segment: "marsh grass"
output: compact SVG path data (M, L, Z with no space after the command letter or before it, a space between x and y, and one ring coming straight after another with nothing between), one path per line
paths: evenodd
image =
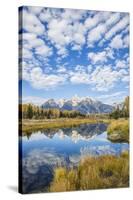
M44 129L59 128L72 127L77 126L81 124L94 123L107 123L110 121L105 119L101 119L103 120L96 119L80 118L60 118L62 119L58 118L60 119L53 119L37 120L22 120L21 124L20 125L20 131L24 132L23 133L27 132L40 130Z
M119 142L129 142L129 121L125 119L119 119L117 120L112 120L107 129L108 137L108 139L112 140L110 141Z
M80 162L78 167L74 169L68 169L61 167L60 167L56 169L55 168L54 179L50 186L49 191L53 192L66 191L83 190L94 189L111 188L128 187L129 185L129 157L128 152L124 152L121 156L118 157L110 155L103 156L97 157L87 157L82 160Z

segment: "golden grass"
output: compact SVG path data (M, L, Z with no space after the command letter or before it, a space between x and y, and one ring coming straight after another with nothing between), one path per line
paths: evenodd
M107 123L110 121L105 119L99 120L95 119L81 118L60 118L58 119L53 119L37 120L22 120L22 124L20 124L20 131L25 132L35 131L45 129L55 128L70 127L76 126L81 124L94 123Z
M129 185L129 156L127 151L120 156L118 157L109 155L105 156L95 157L87 157L82 160L79 165L76 169L68 169L60 167L56 169L55 170L54 179L52 183L51 184L49 191L52 192L68 191L81 190L95 189L110 188L128 187Z
M121 119L117 120L112 120L107 129L108 135L108 139L109 139L115 142L129 142L129 120L124 119Z

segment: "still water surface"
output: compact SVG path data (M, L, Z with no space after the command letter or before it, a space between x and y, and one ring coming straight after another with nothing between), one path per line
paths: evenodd
M109 154L118 155L123 151L129 149L129 145L126 143L113 143L107 139L107 132L106 134L107 124L85 124L87 125L82 125L72 128L65 128L53 130L53 129L49 130L45 130L32 133L30 136L23 136L20 140L20 146L22 150L22 175L23 189L23 193L27 193L42 192L46 191L53 177L53 172L55 168L59 166L72 167L77 166L80 160L85 156L96 156Z

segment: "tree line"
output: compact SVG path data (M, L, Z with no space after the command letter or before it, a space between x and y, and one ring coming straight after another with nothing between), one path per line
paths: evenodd
M64 111L55 108L49 109L45 109L42 107L36 106L32 104L21 104L20 106L19 113L20 111L20 116L24 119L47 119L64 118L72 118L81 117L85 117L85 115L80 113L81 112L77 111L73 110L74 111L62 110Z
M25 119L48 119L65 118L83 118L100 119L115 118L113 119L124 118L129 118L129 97L128 95L125 99L122 107L118 106L110 113L105 113L107 114L102 113L98 113L90 114L86 115L81 113L78 111L74 110L70 111L66 110L61 110L54 108L50 109L46 109L42 107L36 106L32 104L22 104L18 106L20 106L19 110L20 118Z
M129 118L129 96L127 96L124 101L122 108L119 107L121 106L118 106L114 109L112 113L109 114L109 117L112 118L116 119L121 118Z

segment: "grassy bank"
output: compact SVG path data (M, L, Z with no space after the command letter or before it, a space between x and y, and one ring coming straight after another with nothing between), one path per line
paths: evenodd
M102 122L107 123L110 121L108 120L103 120L105 119L100 120L84 118L60 118L56 119L52 119L38 120L22 120L22 124L20 124L20 130L21 128L23 133L26 132L35 131L45 129L55 128L70 127L76 126L81 124L94 123L98 123Z
M58 168L55 171L54 178L53 182L52 182L49 190L52 192L66 191L83 190L94 189L107 188L128 187L129 185L129 159L128 152L126 152L122 154L122 155L118 157L109 155L105 156L95 157L87 157L83 160L80 162L79 166L75 169L74 169Z
M129 142L129 121L124 119L120 119L118 120L112 120L107 129L108 135L108 139L114 142Z

